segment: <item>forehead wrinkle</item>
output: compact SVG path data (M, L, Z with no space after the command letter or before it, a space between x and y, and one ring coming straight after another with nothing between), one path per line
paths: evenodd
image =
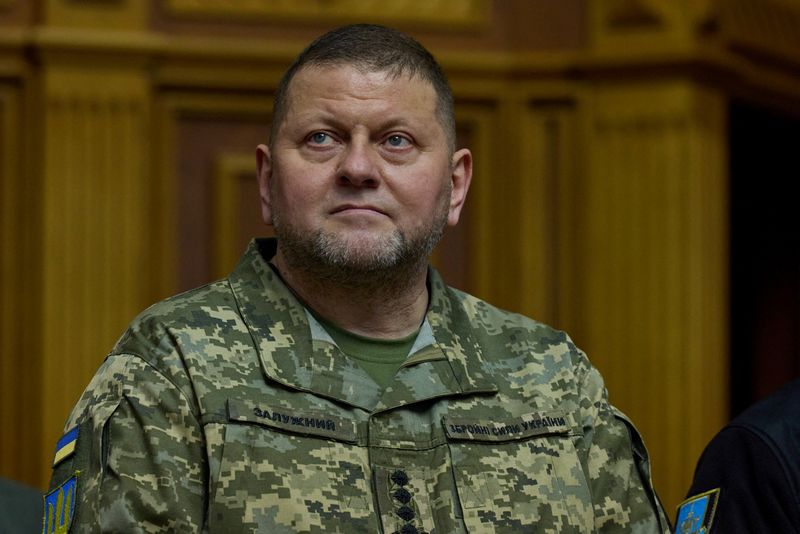
M331 96L323 96L323 98L331 100L342 99L339 97L348 97L360 100L386 100L385 90L395 94L399 91L392 91L397 81L402 80L425 87L428 99L432 102L435 108L439 106L435 89L425 78L401 73L396 75L387 71L375 71L363 70L351 65L307 66L295 75L289 87L289 96L292 101L303 95L297 82L316 70L319 76L313 80L317 83L321 80ZM348 81L344 88L347 94L343 94L343 87L340 80L333 81L334 75L347 73L349 71ZM375 95L379 90L382 94Z
M377 118L382 128L397 126L412 126L418 124L427 124L431 118L435 121L435 106L415 98L405 102L401 98L387 98L388 95L369 95L349 94L339 96L311 95L300 95L290 103L287 115L293 117L291 122L304 124L316 122L320 122L344 125L351 118L360 123L372 122ZM354 107L347 102L369 105L368 109L362 109L357 106Z

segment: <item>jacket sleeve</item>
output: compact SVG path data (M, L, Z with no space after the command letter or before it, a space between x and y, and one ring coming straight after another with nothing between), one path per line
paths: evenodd
M608 402L607 392L599 373L580 352L583 370L581 382L581 403L585 444L587 455L586 463L597 532L668 533L672 530L668 518L653 488L648 455L640 435L628 418Z
M56 531L60 521L71 523L70 532L198 532L203 527L207 473L203 435L197 416L186 395L163 374L138 356L127 354L116 354L109 357L100 368L76 406L65 427L65 437L76 438L74 446L66 447L68 440L60 440L52 476L49 495L45 497L45 532Z

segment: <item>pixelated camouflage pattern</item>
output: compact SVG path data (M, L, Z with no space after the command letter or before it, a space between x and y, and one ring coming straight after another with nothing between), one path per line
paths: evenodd
M166 300L144 311L124 334L85 391L64 428L81 427L75 454L53 468L52 488L79 471L81 481L72 532L141 532L394 533L410 526L428 534L477 533L669 532L668 522L652 488L647 455L637 431L608 401L601 377L565 334L447 287L432 269L430 274L431 304L417 344L393 381L384 391L354 362L343 355L266 263L276 247L272 239L253 242L229 278Z

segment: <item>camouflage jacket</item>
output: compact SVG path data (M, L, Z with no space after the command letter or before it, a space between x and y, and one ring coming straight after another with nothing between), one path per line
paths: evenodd
M648 458L639 435L626 417L608 403L601 376L565 334L445 286L436 271L430 270L431 301L419 338L393 382L382 391L354 361L344 356L263 259L274 253L274 240L254 241L230 277L166 300L147 309L131 325L100 368L66 422L66 434L59 443L47 505L46 532L71 522L71 532L458 533L504 533L669 532L668 522L652 488Z

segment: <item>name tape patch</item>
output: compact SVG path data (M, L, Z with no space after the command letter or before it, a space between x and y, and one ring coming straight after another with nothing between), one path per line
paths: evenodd
M452 439L459 439L483 441L505 441L513 439L523 439L539 435L560 434L566 434L570 432L570 427L563 412L556 411L545 414L534 413L519 417L500 420L479 420L444 416L443 423L446 435Z
M53 463L53 467L69 457L74 453L78 437L78 427L76 427L67 432L57 443Z
M236 400L229 399L228 403L229 419L239 421L260 424L296 433L325 437L348 442L357 442L357 425L354 421L318 412L255 405Z
M721 489L717 488L691 497L679 505L676 522L676 532L683 534L704 534L710 531L713 521Z

